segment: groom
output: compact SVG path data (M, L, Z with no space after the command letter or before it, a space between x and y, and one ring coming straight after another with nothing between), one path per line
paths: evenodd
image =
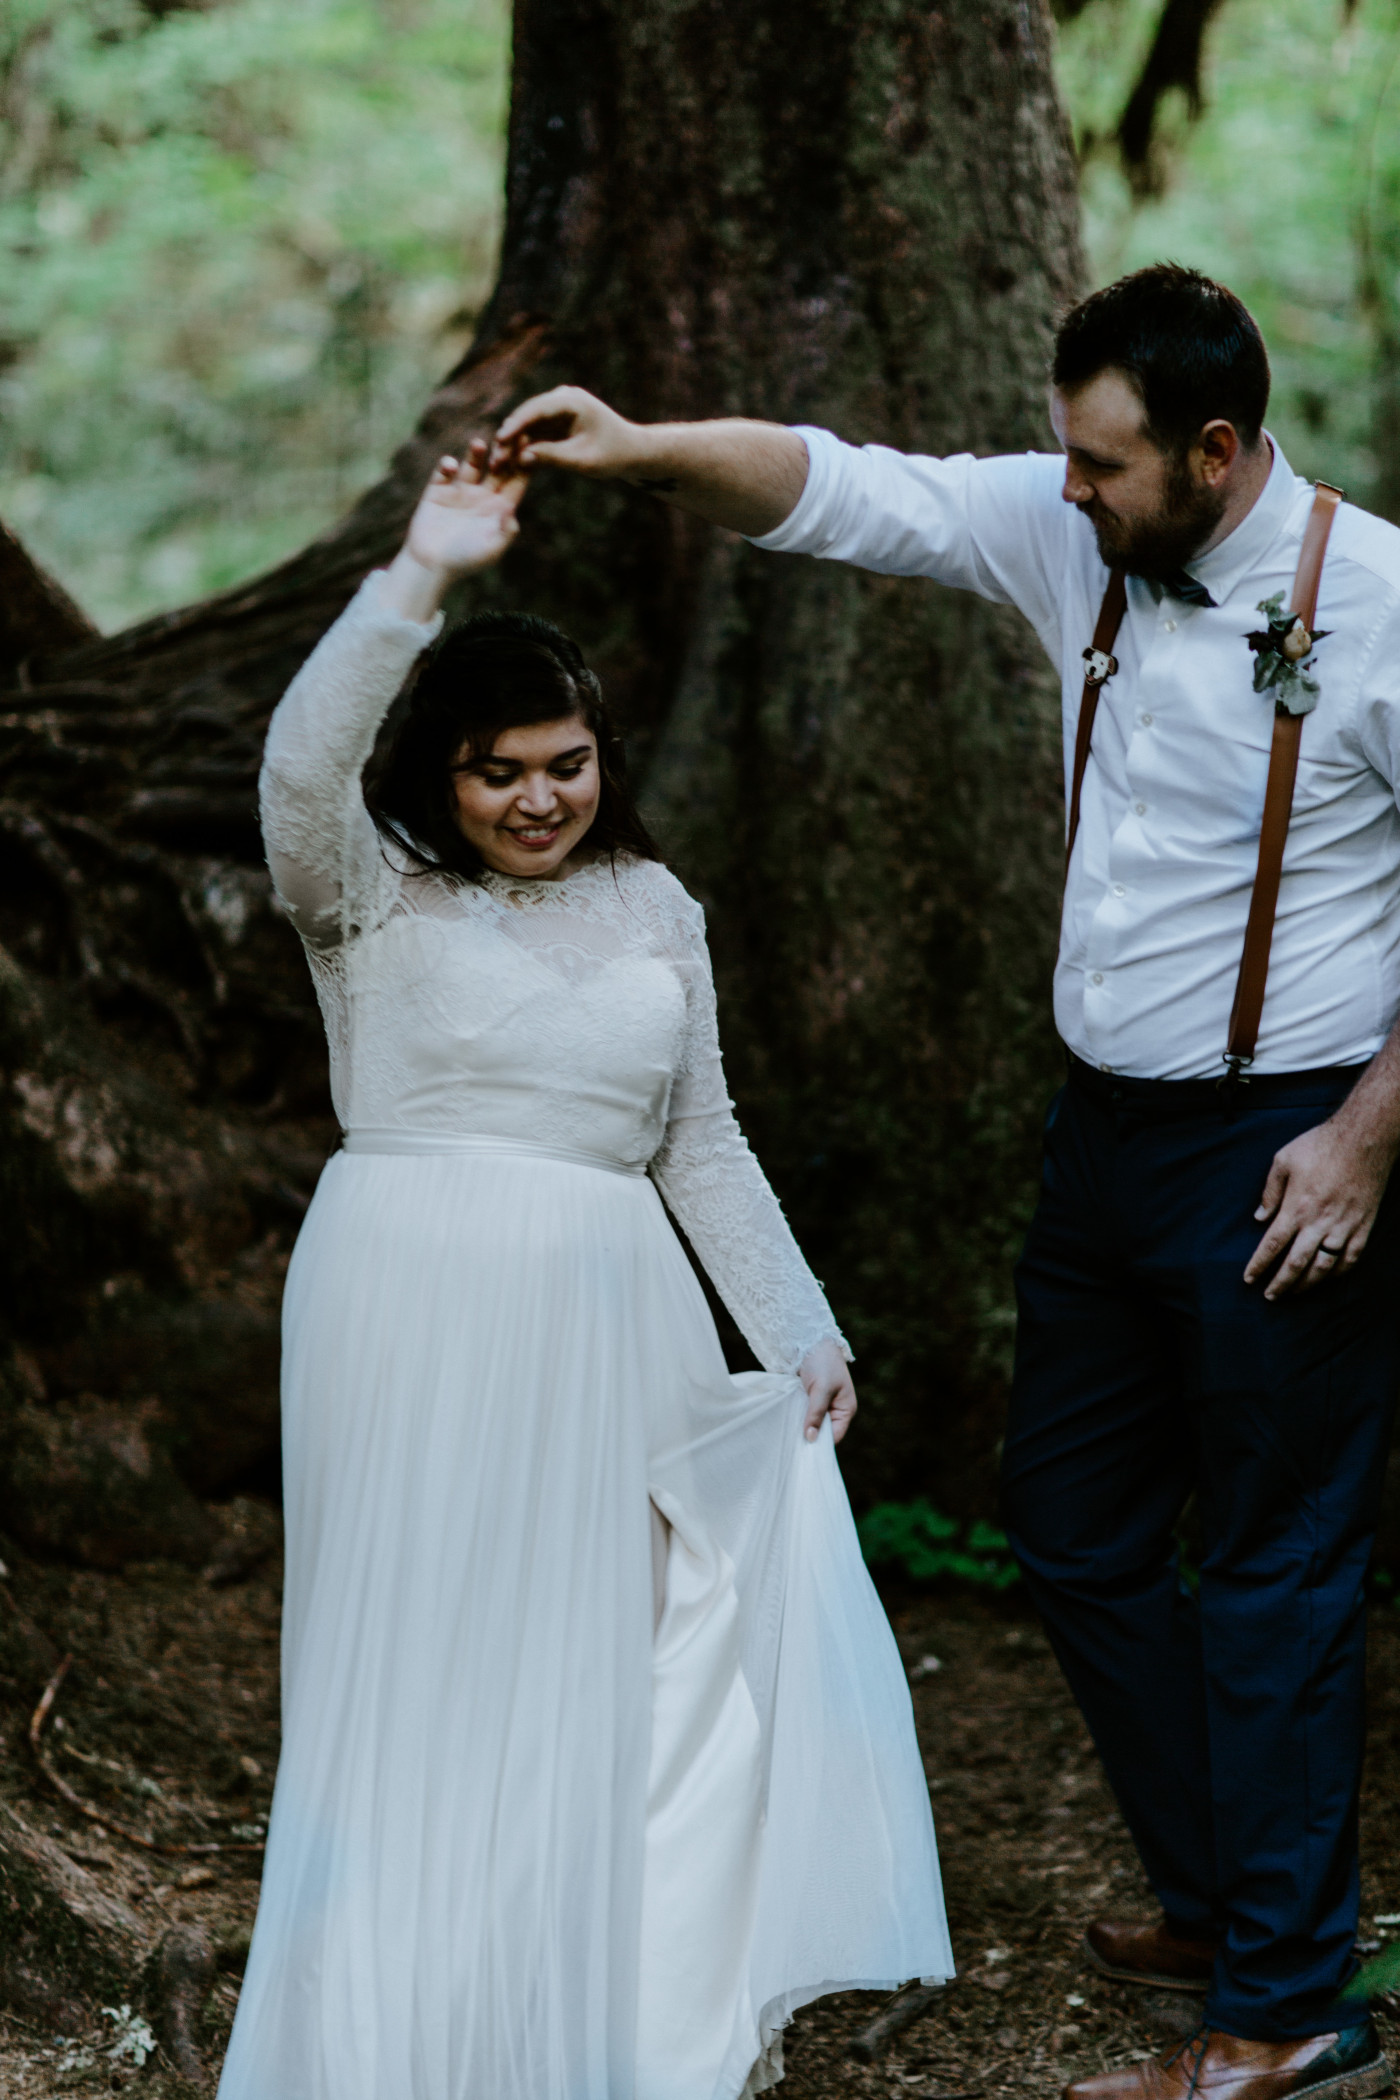
M1392 2082L1365 2004L1337 1999L1355 1966L1366 1573L1400 1367L1400 1190L1386 1194L1400 1128L1400 532L1344 506L1324 555L1313 653L1296 667L1269 635L1267 600L1289 599L1314 498L1263 430L1270 372L1259 330L1234 295L1193 271L1162 264L1101 290L1067 315L1056 337L1051 415L1064 455L929 459L752 421L638 427L567 386L527 402L500 427L496 454L647 487L764 547L934 579L1022 609L1062 675L1069 778L1088 654L1112 570L1127 575L1121 625L1099 629L1098 699L1066 886L1054 1001L1070 1073L1049 1114L1042 1193L1017 1276L1020 1328L1005 1457L1006 1515L1014 1546L1162 1906L1156 1923L1091 1925L1090 1960L1124 1982L1206 1993L1203 2028L1185 2048L1071 2086L1072 2100L1188 2100L1198 2089L1253 2100L1303 2093L1363 2100ZM1321 688L1304 722L1256 1054L1233 1077L1222 1060L1257 861L1277 689L1306 702ZM1198 1594L1180 1582L1173 1529L1194 1492L1202 1543ZM1255 663L1281 683L1256 691Z

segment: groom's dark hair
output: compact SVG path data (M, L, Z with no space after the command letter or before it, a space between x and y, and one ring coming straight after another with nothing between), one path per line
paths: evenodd
M661 857L638 812L628 782L624 745L599 681L570 637L540 615L490 610L445 629L389 713L363 778L364 801L378 829L422 872L443 871L474 880L484 873L483 861L458 828L453 813L452 764L464 750L483 757L501 731L578 716L597 740L601 791L597 814L587 835L590 846L615 858L621 852L652 860Z
M1271 368L1260 331L1243 303L1225 287L1193 269L1169 261L1143 268L1090 295L1065 315L1057 330L1052 368L1055 385L1075 390L1109 368L1123 372L1142 398L1148 434L1161 451L1178 456L1192 444L1205 424L1219 417L1231 423L1248 449L1258 442L1269 397Z

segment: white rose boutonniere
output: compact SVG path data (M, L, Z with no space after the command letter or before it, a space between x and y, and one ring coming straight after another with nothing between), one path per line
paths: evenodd
M1311 674L1313 661L1311 652L1330 630L1310 633L1299 616L1283 609L1284 594L1281 590L1258 604L1257 609L1268 618L1267 628L1246 635L1248 645L1255 655L1253 686L1256 693L1273 693L1278 709L1300 715L1312 711L1320 695L1320 685Z

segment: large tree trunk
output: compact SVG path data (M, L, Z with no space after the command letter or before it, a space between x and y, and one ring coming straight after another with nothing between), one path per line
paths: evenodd
M769 0L737 11L714 0L518 0L505 244L499 284L473 350L440 389L386 479L296 559L249 585L103 640L10 541L0 551L23 606L0 633L10 691L0 746L0 935L8 951L0 1025L7 1167L10 1480L0 1519L34 1545L115 1558L160 1545L197 1558L205 1537L181 1493L223 1491L267 1458L275 1439L275 1314L280 1271L331 1129L316 1015L296 945L272 908L255 829L254 778L266 719L288 676L369 568L391 553L432 457L489 425L522 390L568 376L643 419L746 411L933 452L1044 443L1043 380L1051 317L1078 281L1074 177L1039 0ZM1018 620L932 589L762 555L633 493L554 479L531 493L522 542L487 591L549 613L577 633L624 707L649 808L679 873L709 904L732 1083L744 1118L858 1348L867 1416L848 1450L858 1493L936 1490L983 1504L1009 1324L1008 1263L1027 1201L1039 1113L1054 1071L1047 1002L1060 832L1055 695ZM125 1493L128 1517L104 1546L80 1505ZM109 1411L141 1407L135 1486ZM46 1467L67 1483L45 1503Z

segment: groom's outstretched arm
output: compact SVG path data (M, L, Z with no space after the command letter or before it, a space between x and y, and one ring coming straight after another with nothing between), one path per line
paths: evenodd
M651 492L717 525L753 538L772 532L790 516L803 492L808 470L807 448L798 433L773 423L734 418L692 423L634 424L579 387L561 386L525 402L506 418L496 434L492 463L552 466L600 479L618 479Z
M502 422L489 457L495 474L546 465L649 489L684 509L758 542L766 550L847 562L879 574L923 577L1021 608L1057 663L1061 652L1066 574L1076 569L1086 599L1102 596L1103 578L1089 525L1064 499L1064 461L1057 455L1031 453L981 458L966 453L943 457L900 452L879 444L851 445L815 425L793 428L747 419L641 425L629 421L583 390L565 385L527 401ZM1081 606L1076 617L1092 632L1093 612Z

